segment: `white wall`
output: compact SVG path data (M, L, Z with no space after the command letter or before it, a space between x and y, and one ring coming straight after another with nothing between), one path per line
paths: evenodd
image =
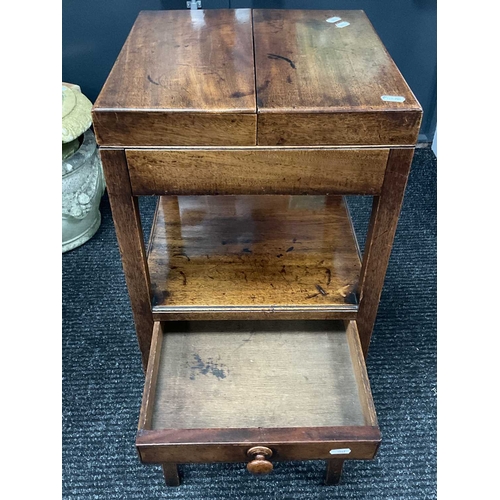
M436 156L437 158L437 125L436 128L434 138L432 144L432 150Z

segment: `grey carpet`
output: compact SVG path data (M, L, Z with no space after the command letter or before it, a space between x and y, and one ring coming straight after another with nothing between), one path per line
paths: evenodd
M108 201L105 196L101 204L102 224L94 239L63 257L63 499L143 499L166 498L204 499L303 499L307 498L388 499L427 499L436 497L436 159L430 149L417 149L415 156L367 364L383 439L377 458L373 461L346 461L341 485L327 487L322 485L325 468L324 463L315 461L277 463L271 475L260 478L249 476L243 464L184 465L180 468L183 478L182 487L166 489L160 467L140 464L134 445L135 435L142 392L143 378L136 338ZM355 226L360 236L366 232L369 198L349 198ZM141 204L147 235L154 208L154 200L148 197Z

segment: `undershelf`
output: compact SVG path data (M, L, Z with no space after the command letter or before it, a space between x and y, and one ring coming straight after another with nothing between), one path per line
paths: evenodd
M153 315L155 320L178 319L263 319L273 317L277 319L307 318L312 319L354 319L357 311L356 292L361 266L357 245L343 197L332 196L163 196L159 198L148 250L148 261L152 290Z

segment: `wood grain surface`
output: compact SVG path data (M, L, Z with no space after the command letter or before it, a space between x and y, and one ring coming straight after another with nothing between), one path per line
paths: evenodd
M256 114L251 10L247 9L224 10L183 10L141 11L95 104L93 114L97 140L100 145L126 146L150 144L220 144L222 135L229 144L255 144L255 117L241 118L241 114Z
M261 146L310 146L333 145L356 146L368 145L391 146L416 144L422 116L420 112L412 111L403 113L397 112L367 112L357 113L344 112L330 113L267 113L258 114L258 121L257 144Z
M372 397L370 383L364 359L364 354L362 348L356 323L356 321L345 321L346 335L350 350L354 373L358 387L358 392L360 396L360 401L366 424L372 426L378 426L377 416Z
M145 247L137 197L132 195L125 154L123 150L109 150L101 149L100 154L109 198L112 211L114 224L120 252L135 324L138 341L141 352L143 367L146 371L153 328L153 321L151 309L151 294L149 272L147 264Z
M130 150L126 152L132 188L135 195L168 194L184 195L216 194L379 194L382 185L389 149L331 149L279 148L201 149L148 150Z
M158 374L163 338L164 338L162 324L159 322L154 322L146 373L141 407L138 425L138 430L147 429L151 428Z
M102 146L128 147L151 146L332 145L407 145L416 143L423 111L363 11L274 10L224 9L191 11L145 11L141 12L93 108L93 118L97 141ZM350 24L342 29L326 20L336 15Z
M158 375L152 423L152 429L180 428L193 429L199 428L308 427L366 425L346 333L342 322L272 321L262 322L220 321L179 323L175 331L171 327L164 336Z
M257 119L255 114L245 114L183 113L140 111L119 111L115 112L97 112L92 115L97 142L102 146L134 147L134 146L242 146L256 144L256 125Z
M380 144L384 145L416 143L421 117L421 107L371 25L363 11L283 10L253 10L258 120L258 145ZM326 20L335 16L350 24L342 29ZM403 102L386 101L381 98L386 95L404 98Z
M305 113L382 111L421 111L420 106L363 11L287 10L258 9L253 11L257 97L259 113L280 112ZM334 24L326 21L334 15L351 24L340 29ZM404 102L386 102L380 98L384 95L405 97Z
M255 113L253 44L251 9L191 10L144 11L140 12L95 105L95 110L117 109L158 110L163 111L233 113Z
M350 452L345 458L352 459L374 459L379 447L381 438L379 427L361 426L344 427L287 428L215 429L168 429L139 431L135 441L142 463L160 463L164 462L183 463L238 462L245 462L249 459L246 454L249 448L258 445L269 447L273 452L273 461L292 460L331 460L330 450L350 448Z
M390 151L389 159L381 195L374 198L367 239L365 244L359 289L360 303L357 319L357 325L364 354L367 355L379 304L393 243L414 152L414 149L399 149Z
M174 314L182 314L184 319L196 319L198 314L224 314L218 318L236 318L241 313L248 319L262 319L281 312L307 317L311 313L340 313L338 317L354 317L356 310L356 288L361 265L350 223L342 197L301 196L225 196L180 197L167 196L160 198L148 259L153 293L153 312L157 319Z

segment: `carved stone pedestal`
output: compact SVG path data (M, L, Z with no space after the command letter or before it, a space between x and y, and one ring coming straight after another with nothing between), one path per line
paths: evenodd
M100 226L101 216L99 210L100 199L104 191L104 182L101 164L93 132L89 128L83 135L83 141L79 148L73 155L62 161L62 253L71 250L81 245L90 239Z

